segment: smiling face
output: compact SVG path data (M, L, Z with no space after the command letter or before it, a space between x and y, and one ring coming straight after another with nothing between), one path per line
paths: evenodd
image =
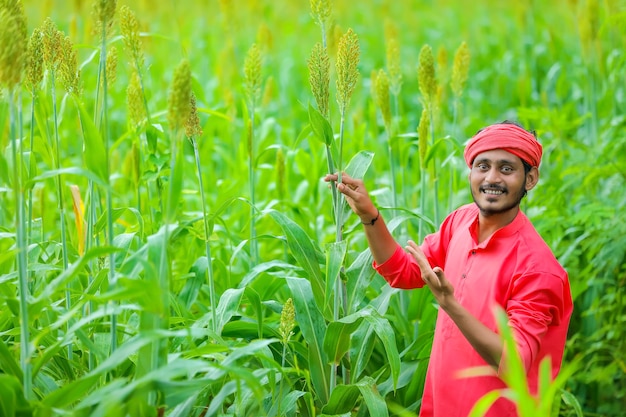
M472 196L484 217L499 216L514 217L518 210L520 202L526 192L536 185L538 178L538 171L536 167L532 167L530 171L525 173L523 162L519 157L500 149L479 153L473 161L469 177Z

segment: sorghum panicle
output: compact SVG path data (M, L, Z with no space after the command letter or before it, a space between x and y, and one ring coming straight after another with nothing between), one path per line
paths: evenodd
M293 301L290 297L285 303L282 310L280 322L279 327L279 332L282 337L284 342L287 342L291 336L296 323L295 318L295 311Z
M138 22L134 13L128 6L124 5L120 8L120 27L126 49L132 58L132 63L138 70L144 65L144 58L141 41L139 33L139 27Z
M311 12L314 19L317 24L322 25L328 22L331 15L332 10L332 6L330 0L310 0Z
M351 97L356 86L359 74L358 70L358 66L360 55L360 51L357 34L352 29L348 29L345 35L343 35L339 42L337 56L336 66L337 78L336 82L337 92L337 101L341 109L345 110L349 103Z
M105 66L105 70L107 82L109 86L115 83L117 75L118 54L116 46L111 46L108 51Z
M22 78L22 74L26 64L27 58L28 38L26 26L26 19L21 1L11 0L6 0L0 4L0 85L12 87L20 83Z
M68 93L79 94L79 73L77 59L77 53L71 40L68 36L67 36L62 39L61 46L61 59L59 67L59 78Z
M32 89L37 89L42 80L44 68L43 41L43 34L39 28L35 28L29 39L27 57L28 55L27 64L26 78Z
M437 85L435 74L434 57L433 58L432 48L428 45L424 45L421 50L419 55L418 74L418 81L419 89L422 95L425 105L428 106L432 105L436 95Z
M126 95L128 111L131 123L135 126L140 125L146 116L145 111L141 86L139 76L136 69L133 69L129 84L127 88L127 95Z
M98 34L102 33L103 27L104 25L105 38L109 33L112 26L117 4L117 0L94 0L93 7L93 15L96 22L96 29Z
M383 119L385 126L389 129L391 125L391 121L392 117L390 103L390 87L389 78L384 70L380 69L377 74L375 81L375 100L377 105L380 109Z
M57 28L54 22L48 17L43 24L43 40L44 62L47 69L54 71L57 69L60 64L62 56L62 45L64 37L62 33Z
M319 110L323 116L328 117L329 111L329 103L330 63L330 59L328 55L327 49L322 46L321 43L316 43L311 53L311 55L308 61L309 79L311 89Z
M470 54L469 49L465 41L463 41L455 53L453 64L451 80L451 88L456 97L460 97L461 96L468 78L470 59Z
M192 91L190 98L190 109L189 116L185 124L185 133L188 138L196 138L201 136L203 132L201 127L197 109L197 103L195 95Z
M175 69L172 82L169 93L168 102L168 120L171 129L175 131L182 127L188 118L191 108L190 100L191 94L191 71L189 61L184 59L180 63Z
M394 95L398 95L400 91L402 83L402 76L400 62L400 50L397 32L397 28L395 26L390 20L386 20L385 24L386 56L386 61L387 71L389 72L390 86L391 90Z
M247 53L244 63L244 70L246 94L248 98L250 107L253 108L259 99L261 90L261 56L260 51L257 45L253 44Z

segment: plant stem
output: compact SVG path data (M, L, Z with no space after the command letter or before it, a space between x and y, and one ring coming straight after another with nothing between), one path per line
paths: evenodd
M67 251L66 229L65 220L65 210L63 196L63 189L61 175L59 174L56 181L57 185L57 190L58 206L60 218L61 228L62 254L63 266L63 271L67 270L69 265ZM50 71L51 83L51 92L53 108L54 129L55 141L55 169L60 170L60 144L58 128L58 117L56 99L55 76L55 70ZM71 311L71 292L69 287L65 290L66 302L66 309ZM68 358L71 362L73 354L72 343L68 343L67 350ZM69 330L69 321L67 327Z
M200 192L203 215L205 238L205 254L207 258L207 272L209 284L209 291L212 314L212 329L215 334L217 333L216 299L211 253L209 241L210 234L207 213L205 196L201 171L201 167L198 147L197 142L192 137L191 139L194 149Z
M433 199L434 209L434 213L433 220L435 224L439 224L438 190L439 184L439 180L437 174L437 165L433 155L433 166L432 170L433 174L433 181L434 185L433 189L434 193ZM433 111L430 112L430 126L432 146L434 146L435 139L434 122L434 118Z
M254 126L255 124L254 105L251 105L248 134L248 142L249 158L248 163L250 195L251 206L250 223L250 248L252 264L253 266L258 264L258 251L256 239L256 224L255 217L256 213L255 198L255 183L254 160L254 140Z
M23 384L24 394L27 399L32 398L32 376L30 359L31 359L28 310L29 289L28 285L27 256L27 249L25 229L24 197L23 193L22 174L23 153L18 151L17 136L21 137L21 103L19 91L15 86L9 93L10 133L14 175L13 184L15 197L16 219L16 235L18 283L20 302L20 363L23 374ZM16 120L16 111L18 114Z

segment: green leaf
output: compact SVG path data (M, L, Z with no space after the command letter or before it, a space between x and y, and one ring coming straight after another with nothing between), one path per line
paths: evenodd
M224 326L235 314L239 308L240 303L244 292L243 288L239 289L227 289L221 296L216 311L217 317L216 330L217 334L220 334Z
M346 273L347 305L347 315L359 309L360 305L366 301L365 293L377 273L372 267L372 258L370 250L367 249L360 253L351 265L347 268Z
M166 214L164 220L168 223L174 223L176 220L176 212L179 207L179 203L182 192L183 185L184 163L184 153L181 144L177 143L172 146L178 148L174 156L174 160L171 161L171 167L169 175L169 186L166 201ZM171 139L174 141L180 142L179 138L177 137Z
M326 331L326 326L325 321L315 301L309 280L298 278L287 278L287 282L292 294L296 316L297 323L307 343L309 353L308 357L309 363L309 369L313 386L316 392L316 396L322 404L327 402L329 394L329 385L328 376L330 368L327 364L327 358L324 352L323 343Z
M308 114L311 128L315 135L320 141L330 147L334 139L331 125L325 117L316 109L310 104L309 105Z
M87 111L77 97L73 96L78 112L83 135L83 156L86 168L96 174L101 181L108 184L108 178L107 157L103 139L98 129L93 122L93 117Z
M324 285L322 273L318 261L319 252L314 246L311 240L302 228L282 213L271 209L268 214L279 224L286 236L289 249L300 266L305 270L311 281L311 285L316 302L320 306L324 306Z
M360 389L355 385L337 385L334 389L327 404L322 409L322 413L330 415L334 415L348 413L354 408L360 396Z
M22 417L32 416L32 410L24 395L21 383L14 375L0 374L0 416L13 417L13 416Z
M371 308L366 308L356 313L329 324L324 339L324 350L331 363L340 363L341 359L349 349L350 345L351 336L359 327L365 315L371 314Z
M362 317L370 324L379 338L380 338L387 355L387 362L390 368L394 383L394 389L396 388L398 379L400 372L400 357L398 352L393 328L387 319L379 315L376 310L372 309L371 314L367 314Z
M375 380L370 377L365 377L356 384L367 406L370 415L373 416L382 417L389 416L387 406L385 400L380 395L376 386Z
M482 397L475 403L470 412L469 417L479 417L484 416L489 409L501 395L501 390L494 390L489 392Z
M347 241L344 240L339 242L332 242L326 245L326 267L325 308L330 308L331 302L331 296L332 296L336 287L336 284L339 279L340 272L343 265L347 247ZM334 294L337 297L341 297L341 294Z

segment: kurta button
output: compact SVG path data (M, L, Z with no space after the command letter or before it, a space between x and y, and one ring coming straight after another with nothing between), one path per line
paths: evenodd
M466 274L462 274L462 278L466 278Z
M475 249L474 251L473 249L471 252L472 255L475 255L476 253Z

